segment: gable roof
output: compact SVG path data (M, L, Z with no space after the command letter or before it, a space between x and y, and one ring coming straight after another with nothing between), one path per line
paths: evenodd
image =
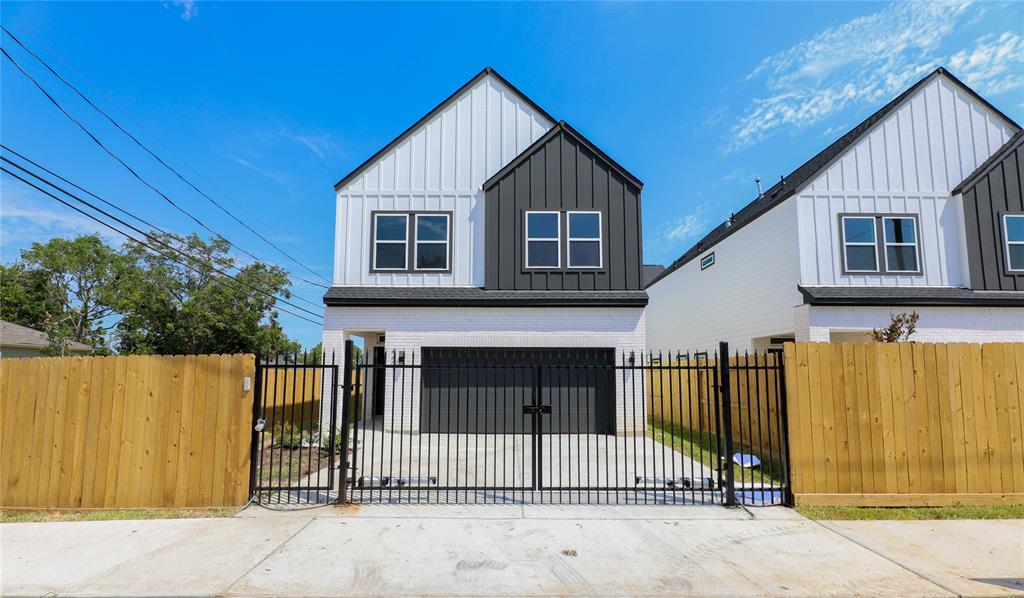
M43 349L49 345L49 337L46 333L7 321L0 321L0 346L7 347L15 347L33 349ZM72 351L90 352L95 349L90 346L76 341L72 341L67 345Z
M361 164L343 177L334 185L335 191L339 190L368 168L387 153L397 146L448 106L454 102L465 92L487 76L493 77L518 96L532 108L553 123L557 120L554 118L532 100L524 94L492 68L487 66L434 108Z
M486 191L495 185L512 170L526 161L540 148L557 135L562 134L567 134L601 160L607 163L609 167L631 184L639 189L643 188L643 183L637 178L566 122L563 119L499 170L482 184L482 189Z
M1021 127L969 87L942 67L938 67L813 157L730 217L727 221L712 230L650 282L648 287L666 277L718 243L791 197L806 183L810 181L855 143L909 98L937 77L944 76L959 87L973 99L987 108L1019 131Z
M973 185L982 177L988 174L999 166L1000 163L1010 154L1019 147L1024 144L1024 131L1018 131L997 151L980 165L959 184L952 190L951 195L956 195L961 193L964 189Z

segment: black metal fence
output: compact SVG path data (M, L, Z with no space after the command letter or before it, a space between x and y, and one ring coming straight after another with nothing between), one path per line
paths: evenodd
M611 349L424 348L420 353L394 351L354 361L350 341L341 364L303 355L258 365L254 415L252 489L258 502L292 504L344 502L367 503L745 504L749 505L790 504L787 457L785 387L780 353L730 355L724 342L716 353L617 354Z

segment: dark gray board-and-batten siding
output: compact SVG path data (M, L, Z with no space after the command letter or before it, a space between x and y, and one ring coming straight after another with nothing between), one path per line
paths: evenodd
M1005 235L1003 227L1003 214L1024 214L1024 133L1017 133L1003 148L964 181L955 191L962 193L971 288L978 290L1024 291L1024 274L1008 272Z
M643 288L641 212L640 197L642 184L564 122L559 124L484 184L485 196L485 288L489 290L639 290ZM529 210L567 211L578 210L593 210L602 212L602 267L598 269L570 269L564 267L567 247L564 215L561 247L563 268L537 270L525 268L524 241L525 213Z

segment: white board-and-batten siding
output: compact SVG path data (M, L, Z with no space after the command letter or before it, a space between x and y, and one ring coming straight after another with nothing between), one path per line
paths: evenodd
M334 285L484 286L484 209L481 184L550 129L555 124L492 75L480 80L337 192ZM371 213L378 210L427 211L452 211L451 273L371 273Z
M992 110L976 101L950 80L940 74L912 95L797 193L797 210L800 250L800 281L806 285L868 285L969 286L962 206L949 192L1007 141L1016 131ZM909 213L918 215L922 274L909 276L843 275L840 213Z

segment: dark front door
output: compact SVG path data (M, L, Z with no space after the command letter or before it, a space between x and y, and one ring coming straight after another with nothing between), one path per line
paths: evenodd
M536 433L553 434L613 434L615 426L614 393L614 349L600 348L423 348L422 355L420 410L420 428L423 432L482 434Z
M373 349L373 359L372 363L381 366L373 369L373 403L372 407L374 416L384 416L386 379L386 370L384 367L386 356L385 347L376 345Z

